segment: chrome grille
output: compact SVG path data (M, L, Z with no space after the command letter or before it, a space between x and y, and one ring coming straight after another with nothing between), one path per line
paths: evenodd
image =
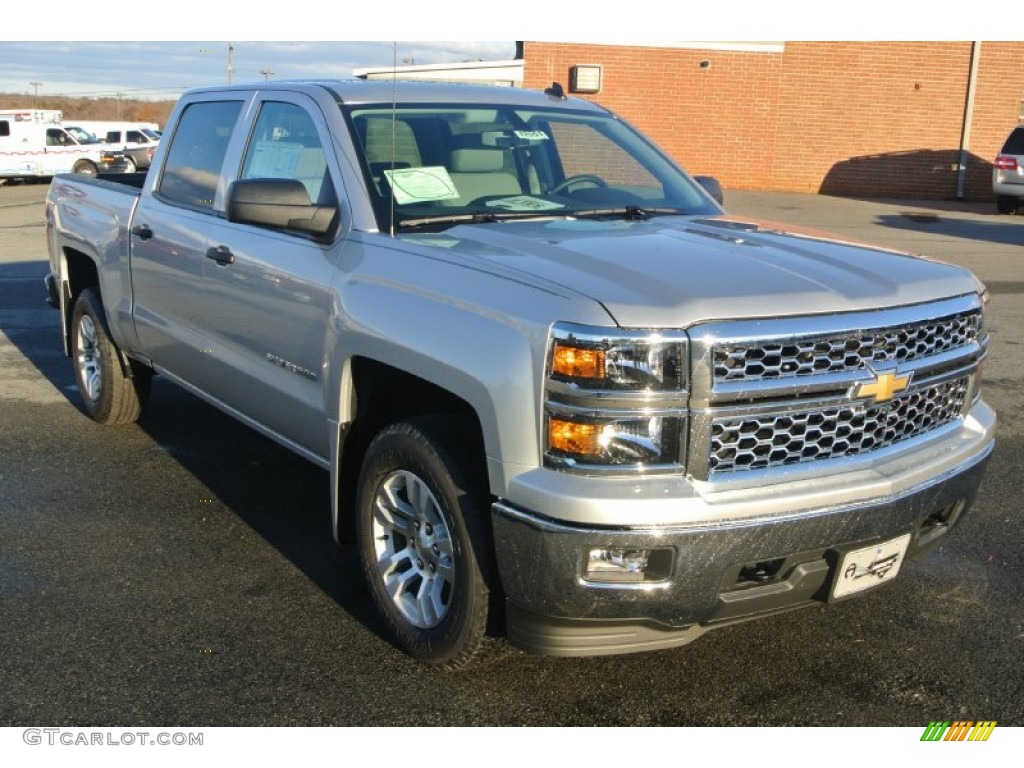
M970 379L965 377L906 391L890 401L869 406L854 404L781 414L750 415L737 418L713 420L711 426L711 447L708 467L710 474L758 469L854 455L878 449L927 432L953 421L962 411L970 390Z
M862 370L869 363L910 361L966 346L979 338L982 328L981 312L976 310L902 326L862 331L841 335L824 335L781 341L718 345L713 350L713 375L715 381L754 381Z

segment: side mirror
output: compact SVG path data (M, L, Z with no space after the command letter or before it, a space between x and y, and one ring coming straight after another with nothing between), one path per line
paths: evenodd
M269 227L310 234L321 240L332 240L338 212L338 206L313 205L305 187L299 180L283 179L258 179L234 181L227 190L226 215L229 221Z
M720 183L716 178L709 176L694 176L695 181L702 186L707 193L721 205L724 205L724 194Z

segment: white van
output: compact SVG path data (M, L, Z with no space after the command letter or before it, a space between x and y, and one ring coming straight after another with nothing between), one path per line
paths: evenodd
M110 146L81 144L61 126L62 115L59 110L0 110L0 179L49 177L57 174L70 172L94 175L100 172L121 172L127 168L122 154L115 153Z

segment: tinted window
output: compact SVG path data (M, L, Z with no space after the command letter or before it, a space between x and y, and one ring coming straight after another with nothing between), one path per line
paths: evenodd
M334 204L335 196L328 172L325 154L313 120L305 110L293 104L267 101L262 107L254 128L240 178L244 180L260 178L298 180L305 186L311 203L323 205Z
M0 136L5 137L10 135L10 125L8 121L0 121Z
M181 115L171 143L158 190L158 194L166 201L194 208L211 209L229 142L242 105L241 101L199 102L189 105Z
M1002 154L1020 155L1024 155L1024 126L1015 129L1008 138L1002 150Z

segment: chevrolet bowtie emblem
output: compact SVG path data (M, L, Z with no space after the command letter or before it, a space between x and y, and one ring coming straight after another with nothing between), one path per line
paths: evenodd
M894 396L908 387L912 377L912 373L900 375L894 370L879 372L869 369L875 376L873 381L859 383L856 388L855 397L860 398L873 397L876 403L890 401Z

